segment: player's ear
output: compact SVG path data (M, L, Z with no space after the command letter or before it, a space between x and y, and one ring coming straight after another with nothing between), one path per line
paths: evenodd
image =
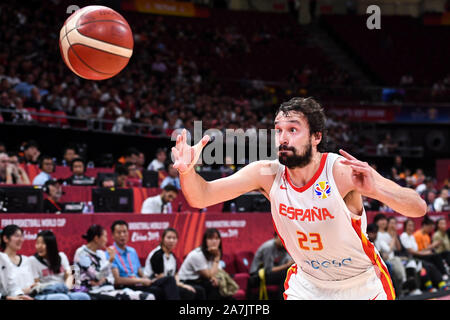
M311 142L313 146L315 146L319 145L322 139L322 133L320 132L316 132L312 134L312 142Z

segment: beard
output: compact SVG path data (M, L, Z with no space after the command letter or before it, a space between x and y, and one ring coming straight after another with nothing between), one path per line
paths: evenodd
M302 168L309 164L312 158L312 147L311 142L308 143L310 144L306 145L304 153L301 155L297 154L295 147L289 147L285 145L279 145L279 151L292 151L293 155L283 154L279 154L279 162L284 165L290 169L298 168Z

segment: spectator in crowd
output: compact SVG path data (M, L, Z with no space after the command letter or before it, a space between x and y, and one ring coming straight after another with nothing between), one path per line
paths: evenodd
M80 158L75 158L71 163L71 167L72 175L64 181L69 185L82 186L90 186L95 185L96 182L94 177L89 177L85 175L86 169L84 160Z
M179 190L172 185L168 184L162 190L161 194L148 198L143 202L141 210L141 214L165 213L172 213L173 211L171 202L177 197Z
M89 104L89 98L87 97L83 97L80 102L80 103L75 109L75 116L81 119L86 120L92 119L94 115L92 107Z
M430 177L426 177L424 181L425 182L423 182L417 186L415 190L421 195L423 195L427 193L425 192L432 191L436 194L437 190L435 188L433 179Z
M132 187L142 187L142 175L137 168L136 164L132 162L126 162L125 165L124 165L128 172L127 181L127 186Z
M116 256L112 265L112 271L115 284L120 288L130 288L134 290L145 291L154 294L156 300L179 300L179 293L177 289L175 279L170 277L166 277L152 280L144 275L139 258L135 249L126 245L129 239L128 224L122 220L118 220L113 222L111 229L114 241L112 248L115 250ZM107 252L107 259L109 259L109 255Z
M14 111L11 115L12 119L10 120L15 123L24 123L31 122L33 121L32 117L30 113L27 109L24 108L23 104L23 100L19 97L18 97L14 99L15 110Z
M400 155L396 155L394 158L394 164L392 168L391 169L391 175L393 179L393 180L398 181L404 178L404 174L406 169L403 164L403 159Z
M0 153L0 183L7 183L7 174L9 163L9 158L7 154L5 153Z
M136 164L137 168L141 175L145 169L145 160L146 162L145 154L143 152L139 151L139 153L138 158Z
M392 217L388 220L384 214L380 213L374 217L374 222L378 227L378 234L375 242L375 246L381 255L381 256L387 265L390 273L391 273L394 286L398 295L401 295L401 289L402 285L406 280L406 271L404 266L400 257L396 256L395 252L398 252L402 250L401 244L397 234L395 217Z
M436 198L436 192L433 190L428 190L430 191L426 192L425 200L427 204L427 213L432 212L436 212L435 205L434 207L434 202Z
M220 232L214 228L208 228L203 235L201 246L196 248L189 253L184 260L179 271L179 279L184 283L193 286L197 293L196 298L202 300L219 300L224 299L220 294L218 285L219 285L218 281L216 277L218 271L221 267L219 262L222 256L222 242Z
M175 277L176 282L179 292L181 300L192 300L196 298L196 291L194 287L184 283L179 280L177 258L173 252L178 242L178 234L176 230L172 228L167 228L162 233L160 245L151 251L147 257L145 262L144 273L145 276L151 279L158 279L164 277Z
M0 300L31 300L32 298L24 294L17 283L14 281L13 274L13 266L10 262L8 256L5 254L0 252L0 266L1 270L0 275Z
M125 109L122 114L118 116L115 120L114 125L112 128L112 132L121 133L131 133L133 130L133 123L131 119L131 112L129 109Z
M434 247L435 253L439 255L443 259L446 264L447 275L449 270L450 264L450 240L446 220L445 218L439 218L435 224L435 231L432 238L432 247Z
M11 153L10 152L8 161L9 165L7 167L7 183L9 184L30 185L31 183L27 173L25 171L19 164L19 158L17 154L15 153Z
M115 167L115 171L116 177L115 186L119 188L125 188L129 187L127 185L128 171L126 167L120 164Z
M90 296L82 292L72 292L74 280L69 262L66 255L62 252L59 252L56 238L52 231L48 230L39 231L36 241L36 254L30 258L30 264L32 275L37 285L32 289L36 294L34 298L38 300L90 300Z
M372 224L368 224L366 229L369 241L370 241L373 243L375 243L376 240L378 235L378 227L376 223L370 223Z
M169 163L167 167L168 176L164 178L164 179L161 183L160 188L164 189L163 188L168 184L171 184L180 190L181 188L180 180L178 174L179 176L178 170L174 168L173 167L173 163Z
M55 168L55 164L52 158L53 157L47 156L49 155L44 155L40 157L39 162L40 173L33 179L33 185L43 185L50 179L52 179L51 174L54 172Z
M159 148L156 153L156 158L152 160L150 164L148 165L147 170L154 171L164 170L165 168L165 162L167 158L167 155L165 149L161 148Z
M404 223L403 233L400 236L400 241L411 257L406 266L407 270L412 268L421 274L422 287L428 291L436 291L436 288L444 290L448 289L445 282L443 279L442 275L435 265L425 260L421 259L423 255L428 255L429 253L423 250L419 250L414 234L415 224L412 219L407 219Z
M434 207L437 213L438 212L442 212L444 207L448 207L449 203L448 202L448 189L444 188L440 191L440 193L439 197L436 198L434 202Z
M106 107L101 107L97 115L97 119L105 122L101 122L101 129L105 130L110 131L113 126L113 121L115 121L122 113L121 109L118 107L116 102L112 99L106 103Z
M43 187L43 191L47 194L47 198L43 202L43 209L44 213L54 213L59 214L63 212L64 208L63 204L59 202L63 194L61 184L59 180L54 179L50 179L46 181Z
M135 164L138 162L139 158L139 154L140 154L139 150L133 147L126 149L125 152L122 157L119 158L118 161L120 164L125 165L127 162Z
M24 239L23 230L18 226L13 224L11 225L7 225L0 233L0 248L8 258L12 265L11 274L15 284L21 289L24 294L29 295L32 289L35 285L31 272L29 261L30 257L24 256L17 253L21 250Z
M260 269L263 269L265 281L265 285L277 285L279 289L274 299L283 300L284 284L287 275L287 271L294 262L284 247L277 233L274 231L274 237L266 241L258 248L256 252L250 268L250 276L248 284L248 297L251 297L252 293L251 292L253 288L259 288L261 281Z
M99 225L92 225L82 237L88 242L76 250L74 258L74 263L80 268L79 281L83 292L87 292L93 300L154 300L154 295L150 293L128 289L114 289L114 278L111 270L112 264L115 258L115 251L110 247L106 247L108 239L107 230ZM105 249L108 251L109 259L106 258Z
M35 141L30 141L26 143L25 144L22 149L23 153L23 156L20 160L21 163L32 164L37 164L40 156L40 153L38 145Z
M418 250L421 254L421 259L429 262L434 264L438 269L444 277L444 280L448 280L447 271L441 256L435 254L434 249L440 244L436 242L432 243L431 240L431 234L436 224L426 215L421 222L421 228L414 232L415 239L418 246Z
M62 163L63 166L70 166L73 160L79 158L78 154L77 153L76 147L70 146L69 146L64 149Z

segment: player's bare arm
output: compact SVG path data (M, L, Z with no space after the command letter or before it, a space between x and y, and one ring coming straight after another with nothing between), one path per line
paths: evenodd
M347 197L354 197L354 200L348 202L358 208L358 202L361 198L354 195L358 194L375 199L385 204L400 214L410 217L420 217L426 214L426 203L413 189L402 187L390 180L383 177L367 163L360 161L343 150L340 150L340 154L346 158L342 160L337 161L333 169L336 181L339 187L339 191L344 199ZM352 208L348 208L353 212Z
M275 173L271 175L271 171L272 161L256 161L248 165L232 175L223 178L208 182L195 172L194 166L200 156L202 148L209 142L209 136L205 136L202 140L192 147L187 144L186 139L186 132L184 129L182 134L177 137L176 144L172 149L174 160L174 168L178 169L180 176L180 181L183 193L190 206L197 208L202 208L233 199L242 194L252 191L261 191L267 198Z

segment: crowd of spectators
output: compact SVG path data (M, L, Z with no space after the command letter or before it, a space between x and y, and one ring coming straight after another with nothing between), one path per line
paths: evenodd
M82 236L87 242L77 249L74 256L70 260L64 252L59 251L57 238L51 230L43 230L38 233L36 240L36 253L32 256L23 256L20 252L24 239L24 230L16 225L8 225L0 232L1 240L0 264L2 269L0 280L0 298L10 300L177 300L230 300L239 287L226 271L222 269L220 262L223 255L220 232L216 229L206 229L200 246L191 252L180 262L173 252L178 242L178 231L172 228L164 230L158 246L149 251L143 267L135 249L127 245L129 240L128 223L123 220L115 220L110 227L114 244L108 245L108 231L102 225L92 225Z
M350 84L348 75L333 65L327 65L326 70L336 70L327 74L319 70L317 64L294 70L292 74L266 80L296 83L288 89L264 85L263 80L249 71L229 83L218 73L216 64L203 57L210 55L231 64L230 56L243 54L252 55L267 43L273 44L291 40L290 35L302 39L300 27L291 21L274 29L262 26L249 34L239 23L222 28L208 24L199 29L198 22L181 24L177 19L174 23L162 17L148 15L132 19L135 42L134 56L120 76L101 82L86 81L74 75L62 62L57 45L58 31L53 26L62 24L60 15L49 14L55 10L51 3L42 4L33 2L28 6L19 6L10 1L0 5L0 17L1 23L0 42L7 44L0 49L0 108L4 110L1 120L15 123L52 122L48 118L34 113L48 114L56 111L60 117L71 116L69 122L58 121L74 127L112 131L118 133L134 133L156 135L170 135L174 129L184 127L189 128L195 120L202 120L204 127L227 128L265 128L270 123L265 117L284 97L307 92L299 89L316 85ZM177 47L177 43L190 43L190 47Z

